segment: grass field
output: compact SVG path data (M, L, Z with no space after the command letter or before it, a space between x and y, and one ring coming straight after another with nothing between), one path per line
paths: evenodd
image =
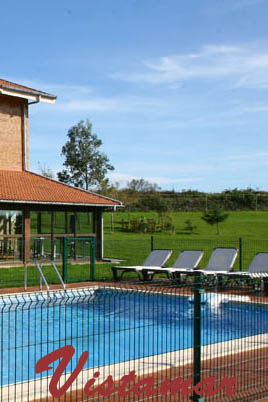
M166 231L153 233L154 236L169 236L184 237L196 239L214 239L219 237L230 238L238 238L240 237L250 239L268 239L268 211L231 211L226 221L220 223L220 235L216 235L216 227L209 225L201 219L203 212L172 212L169 214L175 227L174 233ZM151 212L133 212L129 213L123 212L117 212L113 214L113 231L111 227L112 214L108 213L104 214L105 239L115 238L124 238L129 237L138 238L143 234L130 233L122 232L120 222L123 220L128 220L144 218L147 219L153 218L156 222L159 219L157 213ZM192 235L184 230L186 220L189 219L197 228Z
M239 249L242 244L242 251L235 263L235 269L246 269L255 254L261 251L268 251L268 211L230 211L228 219L220 224L220 234L216 235L216 227L209 225L201 219L203 213L199 212L181 212L171 213L172 222L175 228L174 231L166 231L151 233L135 233L122 231L120 222L123 220L142 219L158 218L156 213L133 213L119 212L113 215L113 231L111 223L111 215L105 214L105 256L121 258L126 260L128 264L141 264L151 248L151 238L153 235L153 248L169 248L173 250L173 255L168 263L172 264L179 252L185 249L197 249L204 250L205 254L200 265L205 267L212 251L215 247L235 247ZM192 233L187 232L184 228L186 219L190 219L196 230ZM238 241L241 237L242 242Z
M210 226L201 219L203 214L199 212L184 212L170 213L174 231L168 230L151 233L137 233L122 231L121 220L153 219L158 220L157 214L153 212L135 213L120 212L104 214L104 256L123 259L125 264L141 264L151 250L153 237L153 248L169 248L174 252L168 264L172 264L179 253L184 249L197 249L204 250L205 254L200 265L205 267L212 250L216 247L240 247L239 238L242 238L242 253L238 257L234 269L246 269L255 254L261 251L268 251L268 212L262 211L229 212L228 220L220 224L220 234L216 235L216 226ZM24 267L0 269L0 287L9 287L24 286ZM89 280L89 264L83 265L69 265L68 280L76 282ZM112 278L110 264L96 264L96 280L108 280ZM39 281L38 271L34 268L29 268L29 285L37 285ZM59 283L54 273L48 266L44 271L49 283ZM186 219L191 219L192 224L198 228L191 234L184 230Z

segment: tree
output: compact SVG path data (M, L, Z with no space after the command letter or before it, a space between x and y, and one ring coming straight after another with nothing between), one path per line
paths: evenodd
M39 163L38 161L38 167L41 174L43 176L47 178L54 179L54 174L52 170L44 164L45 165L41 165L40 161Z
M114 170L114 167L110 164L107 156L99 150L103 142L96 136L98 135L92 133L92 124L87 120L85 124L84 121L80 121L77 125L70 128L67 135L69 139L63 147L61 153L65 158L65 162L62 164L67 168L57 173L59 181L79 187L84 188L87 190L92 186L98 185L104 180L106 175L109 170Z
M142 178L140 179L133 179L129 182L127 182L127 189L131 191L132 192L153 192L160 191L160 187L155 183L151 183Z
M145 211L148 210L154 211L156 212L161 216L170 211L171 207L169 200L162 197L160 193L156 193L152 194L144 195L141 199L139 203L139 205L140 209Z
M217 234L219 234L219 223L222 222L228 218L229 214L227 213L225 213L219 209L214 209L206 212L202 217L203 220L207 223L211 225L215 225L216 223L217 230Z
M184 231L185 231L191 234L197 229L197 226L193 224L191 220L190 219L186 219L184 223L185 223Z
M115 199L119 199L121 196L119 188L120 187L120 183L118 182L111 183L108 178L99 183L96 191L102 195L105 196Z

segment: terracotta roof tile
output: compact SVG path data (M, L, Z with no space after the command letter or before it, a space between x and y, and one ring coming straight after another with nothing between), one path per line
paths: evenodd
M94 193L83 190L52 180L31 172L25 171L14 171L0 170L0 201L13 201L35 203L86 204L104 206L112 206L121 205L120 201L116 201Z

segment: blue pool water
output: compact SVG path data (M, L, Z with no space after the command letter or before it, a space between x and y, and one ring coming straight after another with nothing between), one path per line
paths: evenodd
M79 357L83 351L89 350L89 358L85 368L95 367L188 348L193 346L193 306L186 297L142 292L106 289L74 291L64 298L59 294L22 296L18 297L0 298L0 384L4 385L41 377L34 374L36 362L43 356L60 347L72 344L76 350L76 354L66 371L71 371L76 365ZM212 308L209 303L204 303L202 310L202 344L209 344L238 338L268 332L268 309L265 305L249 303L228 302ZM43 376L52 375L51 371L43 373Z

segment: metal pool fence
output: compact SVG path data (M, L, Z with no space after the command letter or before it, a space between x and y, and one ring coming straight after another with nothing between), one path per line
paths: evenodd
M268 312L267 297L259 290L230 290L223 288L217 291L206 288L202 282L196 280L191 287L162 287L156 283L149 285L126 284L119 286L95 287L60 291L5 295L0 296L0 401L5 402L47 402L55 400L79 402L86 401L191 401L256 401L268 395Z
M137 239L106 239L104 243L104 256L107 258L101 263L96 264L94 274L94 279L99 281L106 280L112 280L112 272L109 263L118 265L118 262L112 262L122 260L123 265L141 265L152 249L172 249L172 254L167 264L171 266L181 251L186 250L204 250L204 255L200 264L201 269L205 267L214 248L219 247L234 247L238 249L238 255L233 269L237 271L243 270L247 270L254 256L259 252L268 252L268 239L245 239L241 238L227 239L220 237L217 239L199 239L177 238L172 235L164 237L156 236L142 236ZM67 282L83 282L92 280L92 271L90 268L90 260L92 256L90 252L89 242L79 240L70 244L69 253ZM19 287L24 287L24 267L19 252L22 248L22 239L16 239L15 243L7 243L13 245L17 251L8 257L5 255L0 256L0 288ZM50 239L34 239L32 246L32 257L38 260L43 258L54 259L57 265L59 272L64 276L62 265L63 242L51 249ZM40 282L40 276L37 269L33 264L29 264L28 269L28 286L38 286ZM59 284L59 281L50 264L43 261L44 271L45 276L49 284Z
M215 239L198 239L177 238L172 236L168 237L148 236L141 239L107 240L105 241L104 250L104 256L126 261L128 265L141 265L151 250L156 249L171 249L173 252L171 257L168 262L169 266L171 266L181 251L186 250L204 250L204 256L201 261L200 265L201 269L205 267L214 248L219 247L234 247L238 249L238 256L234 266L234 270L246 270L254 256L259 252L268 252L268 239L247 239L239 238L227 239L223 238Z

